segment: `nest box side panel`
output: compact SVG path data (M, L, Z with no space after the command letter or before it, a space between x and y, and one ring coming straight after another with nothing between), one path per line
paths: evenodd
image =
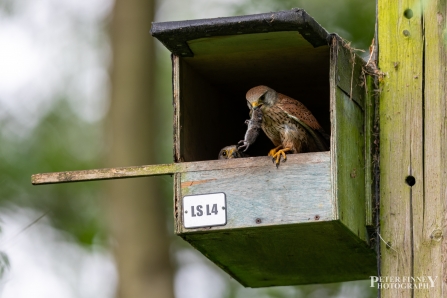
M174 231L177 235L178 234L180 233L183 227L182 214L182 210L181 193L181 189L180 185L181 181L181 173L178 173L174 174L174 181L173 185L174 191L173 189L174 195L173 209L174 221Z
M205 230L224 230L259 226L280 225L303 222L326 221L335 219L332 213L333 208L330 195L330 156L328 152L288 155L287 162L282 164L278 169L273 165L270 157L257 157L240 159L241 163L247 162L252 164L252 166L234 169L208 170L187 172L181 175L181 181L178 189L179 193L178 200L187 195L196 195L222 192L226 194L227 206L227 224L223 226L216 226L209 228L184 229L183 224L179 225L179 233L190 233Z
M173 156L175 162L179 162L181 158L180 149L180 110L179 112L180 106L180 59L178 56L171 54L172 66L172 80L173 102L173 138L174 136L173 145Z
M196 233L189 233L180 235L188 242L243 285L247 287L263 287L336 282L365 279L372 275L376 274L376 263L374 255L364 242L359 239L343 225L338 220L325 222L261 227L253 228L235 229Z
M338 218L356 235L362 240L367 241L366 228L365 175L365 115L364 111L365 91L362 70L363 61L352 52L339 38L335 37L333 43L331 54L331 104L332 139L331 144L333 188L333 194L338 206Z

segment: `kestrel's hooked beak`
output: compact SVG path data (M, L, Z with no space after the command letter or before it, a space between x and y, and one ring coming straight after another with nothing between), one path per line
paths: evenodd
M251 103L251 104L253 108L254 109L255 109L262 106L262 103L259 102L259 100L256 101Z
M267 91L264 91L264 93L262 93L262 95L257 98L254 102L251 102L252 107L253 109L260 108L264 103L265 98Z

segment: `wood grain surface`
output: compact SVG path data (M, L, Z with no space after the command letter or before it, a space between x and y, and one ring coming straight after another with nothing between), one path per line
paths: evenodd
M251 227L269 225L278 225L305 222L335 220L332 210L330 173L330 152L319 152L317 153L295 154L288 155L287 162L281 164L278 169L272 162L270 158L256 158L260 164L256 167L243 167L190 172L186 172L181 175L181 194L177 197L180 199L186 195L193 195L222 192L226 193L227 205L227 225L212 227L210 229L227 229ZM195 232L205 228L185 229L180 225L179 233ZM257 223L256 219L260 219L261 223ZM238 159L242 162L246 159Z
M380 136L381 204L380 208L381 218L381 235L385 242L381 246L381 274L385 276L414 276L414 259L413 208L423 196L423 174L422 157L423 143L422 128L423 124L422 87L422 78L423 42L421 18L421 9L413 10L414 16L410 19L404 18L404 11L408 8L415 8L412 1L379 1L379 67L386 75L381 85L382 89L380 104L380 123L381 131ZM382 297L414 297L412 290L391 289L382 291ZM406 177L411 175L416 178L417 184L411 187L405 183Z

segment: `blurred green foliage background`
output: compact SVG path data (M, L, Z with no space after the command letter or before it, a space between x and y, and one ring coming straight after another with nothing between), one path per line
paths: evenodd
M103 191L107 182L82 183L58 185L32 186L29 177L34 173L97 168L105 166L104 157L107 153L108 136L105 132L109 81L106 73L110 65L110 44L107 36L111 1L101 0L90 8L87 0L81 9L67 0L65 5L49 0L40 5L47 5L46 12L41 14L37 4L27 0L16 1L0 0L0 25L15 26L29 31L37 43L58 46L57 57L52 51L40 46L34 49L40 55L47 55L48 61L33 78L24 82L12 93L0 85L0 204L2 212L21 212L28 209L36 210L35 214L45 214L49 224L69 235L67 241L74 245L80 245L88 250L97 247L108 248L110 244L103 208L107 201ZM345 0L336 1L328 0L310 1L294 0L187 1L169 0L157 2L156 21L164 21L249 14L290 9L296 7L303 8L329 31L337 33L347 40L356 48L367 50L373 38L375 18L375 1ZM157 178L165 188L167 231L172 237L172 257L177 269L177 278L182 278L183 270L196 262L208 267L218 276L221 292L214 297L344 297L376 297L376 291L369 287L369 281L352 282L339 284L262 289L245 289L193 251L184 253L191 247L172 234L172 182L170 177ZM172 163L172 143L171 66L169 52L157 42L156 85L155 105L160 112L157 117L158 132L153 141L157 151L164 153L157 157L160 163ZM105 89L99 93L81 98L86 93L74 91L78 77L88 75L88 69L99 69L106 74L96 87L90 87L92 83L80 84L79 88ZM62 32L44 34L32 33L37 29L32 22L40 23L39 18L49 18L52 27ZM48 84L50 92L42 92L30 82L36 82L40 85ZM96 97L104 98L97 104L89 107L85 101ZM67 68L56 78L51 73L54 68ZM0 34L1 44L11 42L10 36ZM28 105L36 96L41 99L31 109ZM94 113L94 118L83 117L84 113ZM15 61L17 67L28 67L19 61ZM29 19L29 13L38 16L37 20ZM8 245L4 244L0 249L8 252ZM90 15L84 13L90 9L96 10ZM29 223L33 222L36 218L29 217ZM35 7L34 13L27 6ZM27 88L35 93L27 94ZM13 58L3 55L1 59ZM151 38L147 27L147 38ZM9 75L1 74L0 79ZM56 37L60 43L53 42ZM87 60L96 62L78 62ZM22 237L20 233L13 237ZM182 263L186 258L190 262ZM29 233L33 233L31 225Z

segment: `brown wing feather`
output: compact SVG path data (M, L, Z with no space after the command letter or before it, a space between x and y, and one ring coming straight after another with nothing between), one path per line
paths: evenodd
M281 108L285 112L291 116L297 118L303 122L311 128L317 131L323 130L322 128L316 119L310 111L300 102L294 99L280 93L278 93L278 97L277 106Z

